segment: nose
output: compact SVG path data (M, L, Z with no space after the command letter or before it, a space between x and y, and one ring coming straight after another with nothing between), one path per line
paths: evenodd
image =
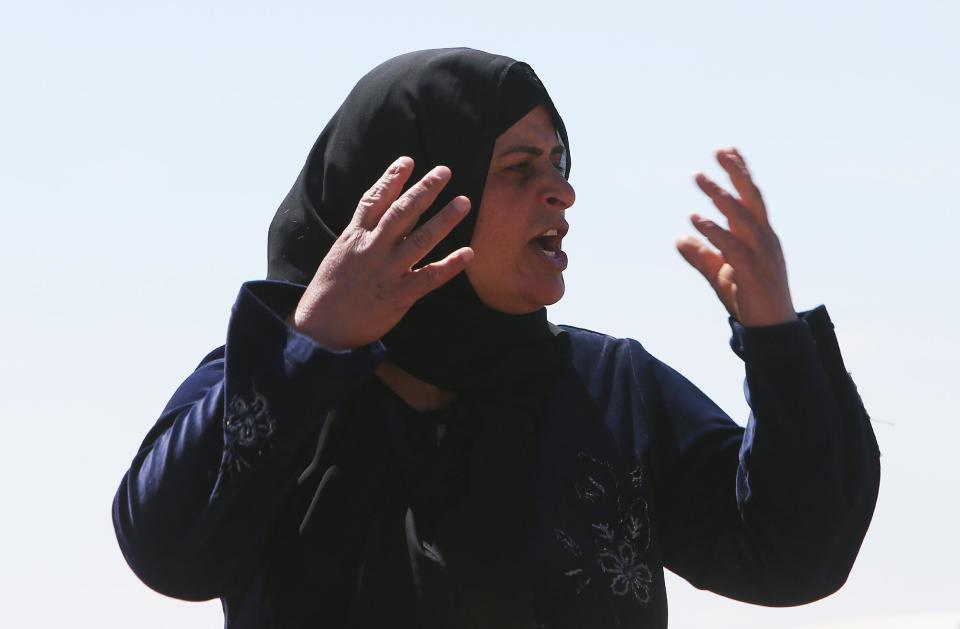
M559 209L566 209L574 204L576 197L575 190L568 180L558 171L554 171L554 175L550 180L549 184L545 188L543 194L543 201L549 207Z

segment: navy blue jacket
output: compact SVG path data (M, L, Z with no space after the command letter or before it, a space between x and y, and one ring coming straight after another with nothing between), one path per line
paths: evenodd
M755 604L778 606L802 604L833 593L844 583L869 525L879 486L879 451L868 417L844 364L825 308L801 313L799 321L765 328L745 328L732 320L732 348L745 361L750 418L744 430L684 377L649 354L639 343L564 325L572 352L572 367L561 380L541 425L536 484L536 522L530 550L537 566L538 589L566 610L551 627L666 627L665 567L699 587ZM175 393L138 452L115 497L112 514L120 546L132 569L148 586L167 595L188 600L222 599L228 628L273 627L263 577L265 559L276 536L274 523L311 456L325 417L367 381L386 352L381 344L340 352L328 351L284 323L304 288L279 282L255 281L242 286L230 320L226 345L211 352ZM414 413L397 400L396 417L403 422ZM404 619L393 618L391 626L404 626Z

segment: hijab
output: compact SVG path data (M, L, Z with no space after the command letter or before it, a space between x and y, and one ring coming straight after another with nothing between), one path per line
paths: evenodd
M545 308L526 315L507 315L484 305L463 273L418 301L384 340L390 360L420 379L458 393L452 407L422 417L448 426L440 448L412 477L397 478L397 453L383 421L391 406L389 391L374 379L325 420L311 465L304 471L278 527L268 585L279 626L362 626L412 623L422 627L530 627L537 621L527 543L532 528L538 424L567 360L561 334L547 322ZM360 80L317 139L296 182L275 215L269 231L268 278L307 284L339 233L346 227L361 196L400 154L415 159L410 185L439 163L451 168L452 179L420 220L426 221L456 196L464 195L479 209L496 138L539 104L548 107L563 147L568 147L565 127L540 80L527 64L481 51L462 48L419 51L402 55L379 65ZM422 262L434 261L471 242L477 211L470 213ZM561 164L569 176L569 153Z

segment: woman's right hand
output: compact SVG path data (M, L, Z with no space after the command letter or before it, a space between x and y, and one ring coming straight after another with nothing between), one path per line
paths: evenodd
M473 251L468 247L461 248L439 261L414 269L414 265L435 247L469 211L470 203L466 197L458 196L423 225L413 230L419 218L435 200L450 178L450 169L438 165L401 196L400 192L413 170L413 159L402 156L391 165L377 183L364 194L351 221L326 255L290 318L290 322L296 330L309 336L328 349L337 350L356 348L378 340L394 327L418 299L450 280L473 259Z

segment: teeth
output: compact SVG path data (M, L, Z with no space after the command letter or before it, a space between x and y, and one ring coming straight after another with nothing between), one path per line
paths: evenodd
M549 250L543 249L542 250L542 251L546 256L551 257L555 257L557 254L557 252Z
M556 229L551 229L540 235L542 237L558 236L558 230Z

